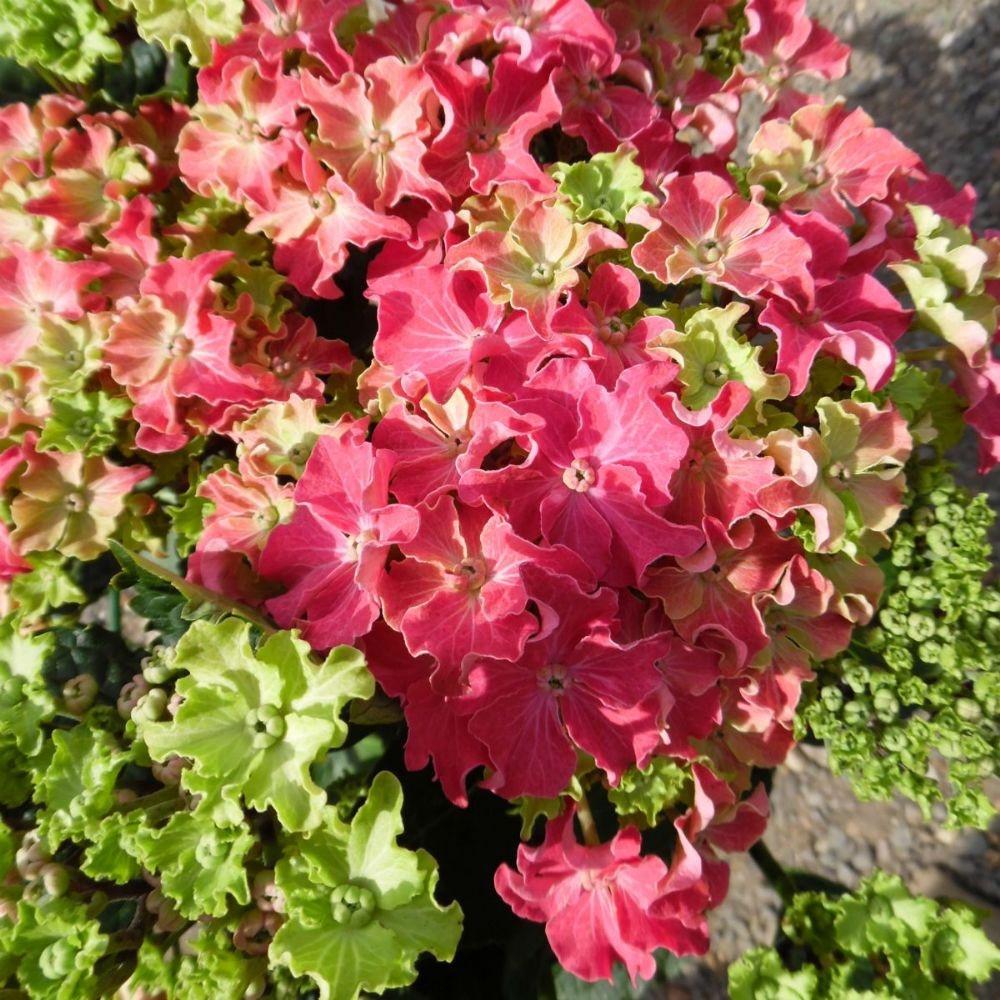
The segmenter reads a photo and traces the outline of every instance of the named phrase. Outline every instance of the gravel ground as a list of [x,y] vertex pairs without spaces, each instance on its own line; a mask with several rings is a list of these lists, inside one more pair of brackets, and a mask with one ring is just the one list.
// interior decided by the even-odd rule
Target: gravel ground
[[[854,46],[851,74],[830,89],[861,106],[956,183],[972,182],[980,194],[978,228],[1000,226],[1000,0],[810,0],[809,11]],[[846,780],[831,775],[822,750],[799,746],[775,777],[772,799],[772,819],[765,840],[775,857],[787,867],[807,869],[854,887],[874,866],[902,875],[913,892],[963,898],[993,912],[988,928],[1000,936],[1000,825],[990,833],[953,833],[924,822],[917,806],[902,799],[884,803],[859,803]],[[711,917],[713,948],[706,961],[692,966],[690,975],[664,999],[714,1000],[725,997],[725,967],[749,947],[772,944],[778,918],[779,901],[748,856],[733,856],[730,895]],[[960,478],[975,491],[989,490],[994,508],[1000,510],[1000,472],[984,479],[975,475],[975,444],[969,440],[958,457]]]

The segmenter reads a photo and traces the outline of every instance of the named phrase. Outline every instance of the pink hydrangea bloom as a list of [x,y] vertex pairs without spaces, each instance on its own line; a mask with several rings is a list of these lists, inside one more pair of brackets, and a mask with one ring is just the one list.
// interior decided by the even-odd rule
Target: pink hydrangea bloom
[[8,255],[0,260],[0,365],[8,365],[21,359],[25,351],[35,343],[48,316],[77,321],[83,316],[87,302],[86,286],[107,273],[108,268],[100,263],[63,261],[47,252],[25,250],[15,242],[4,248]]
[[421,520],[416,535],[399,546],[403,559],[392,563],[380,590],[386,622],[403,633],[411,653],[430,653],[445,667],[458,670],[468,655],[486,655],[502,659],[517,659],[528,637],[537,630],[538,622],[527,608],[529,593],[521,574],[524,566],[542,567],[592,585],[594,581],[585,564],[566,549],[542,549],[518,537],[508,523],[484,507],[469,507],[446,495],[417,508]]
[[736,68],[727,86],[735,90],[753,86],[769,105],[777,101],[784,107],[791,103],[794,108],[808,99],[791,88],[798,76],[806,76],[827,80],[837,80],[845,74],[851,49],[806,14],[807,0],[749,0],[745,12],[749,28],[741,43],[743,51],[759,60],[759,66],[749,71],[742,65]]
[[542,613],[542,626],[517,659],[471,658],[468,665],[473,713],[469,730],[486,745],[495,771],[486,785],[509,799],[524,795],[551,797],[563,792],[576,767],[576,746],[593,756],[614,782],[628,766],[646,761],[657,743],[658,690],[662,682],[654,664],[663,646],[656,638],[621,646],[609,637],[618,604],[613,592],[604,588],[588,596],[568,577],[552,577],[533,570],[527,579]]
[[658,513],[669,499],[665,487],[685,456],[688,441],[680,427],[655,405],[649,382],[663,374],[655,363],[626,370],[612,392],[597,384],[592,369],[581,361],[556,360],[548,364],[526,387],[523,398],[507,404],[514,413],[536,417],[539,427],[523,438],[528,455],[524,462],[494,470],[469,469],[462,476],[460,494],[468,500],[481,499],[508,516],[518,533],[529,539],[544,538],[549,544],[562,544],[581,555],[601,578],[620,586],[635,582],[646,566],[664,554],[688,555],[698,547],[702,536],[698,528],[677,526]]
[[272,195],[275,176],[296,147],[296,124],[301,96],[298,79],[281,72],[280,63],[268,63],[258,57],[247,55],[228,59],[215,80],[200,73],[200,99],[193,112],[194,116],[181,133],[178,144],[180,168],[187,184],[207,197],[221,190],[231,198],[266,204]]
[[574,809],[547,823],[545,841],[537,848],[523,844],[518,848],[517,871],[503,864],[494,878],[497,891],[519,917],[546,923],[546,936],[562,966],[587,982],[610,978],[615,961],[623,962],[634,984],[638,977],[653,979],[656,968],[653,952],[662,946],[677,954],[703,953],[709,945],[702,910],[705,904],[700,859],[680,829],[675,857],[670,869],[657,855],[642,856],[639,830],[629,826],[619,832],[609,843],[591,846],[578,844],[573,828]]
[[379,213],[365,205],[351,186],[337,174],[328,172],[309,150],[292,150],[283,160],[284,172],[278,177],[274,190],[262,207],[254,212],[247,230],[266,233],[276,243],[275,264],[303,294],[334,298],[341,294],[331,279],[342,268],[350,245],[364,248],[382,239],[401,238],[408,236],[411,228],[404,220]]
[[778,119],[764,123],[750,144],[751,164],[750,179],[760,181],[775,176],[784,186],[781,197],[785,207],[799,211],[818,211],[839,226],[851,226],[854,217],[851,208],[887,198],[891,178],[918,166],[919,158],[888,131],[874,126],[871,118],[861,109],[849,111],[841,101],[830,105],[811,104],[798,110],[786,121]]
[[125,386],[134,402],[133,415],[141,424],[136,443],[150,451],[169,451],[181,447],[190,437],[182,409],[184,402],[192,397],[210,404],[243,402],[255,398],[253,383],[230,362],[230,351],[235,329],[234,324],[213,310],[212,277],[233,255],[216,250],[190,259],[172,258],[150,269],[139,284],[139,298],[122,303],[103,349],[104,360],[116,381]]
[[268,601],[267,608],[282,627],[297,627],[314,647],[323,649],[352,642],[369,631],[380,610],[379,598],[389,546],[412,538],[418,527],[418,514],[413,508],[400,504],[388,505],[388,482],[394,455],[386,450],[376,451],[364,438],[364,423],[338,436],[324,436],[318,441],[294,492],[296,507],[290,521],[271,531],[259,565],[262,576],[287,586],[287,592]]
[[801,304],[777,297],[769,298],[758,322],[774,331],[778,339],[777,371],[789,376],[791,393],[798,394],[805,390],[812,364],[819,352],[838,356],[859,369],[872,389],[880,389],[892,375],[895,364],[894,342],[909,328],[911,316],[881,282],[868,273],[841,277],[840,273],[847,260],[849,244],[842,231],[816,212],[797,219],[789,218],[788,225],[812,247],[812,274],[816,281],[815,294],[807,304]]
[[407,284],[377,283],[371,293],[377,299],[379,326],[373,349],[377,360],[393,369],[401,380],[403,391],[409,395],[422,384],[437,402],[446,403],[473,365],[503,346],[503,338],[495,336],[505,313],[491,301],[482,275],[473,271],[453,271],[439,264],[431,267],[414,269]]
[[752,202],[743,199],[728,180],[709,172],[678,176],[664,185],[665,203],[655,210],[639,205],[630,212],[629,221],[650,230],[631,250],[636,265],[669,285],[702,277],[751,299],[766,289],[787,298],[799,296],[811,289],[812,279],[807,268],[810,256],[809,247],[762,204],[763,190],[756,190]]
[[554,185],[529,152],[528,145],[534,135],[558,121],[561,108],[548,69],[532,70],[526,68],[510,55],[503,55],[494,62],[491,72],[484,64],[473,61],[470,65],[429,64],[428,72],[445,110],[445,122],[425,160],[428,170],[459,197],[469,189],[485,194],[494,184],[516,181],[529,184],[540,191],[550,190]]
[[363,76],[350,71],[334,83],[311,73],[304,73],[301,81],[303,100],[316,117],[318,141],[313,152],[346,182],[362,202],[378,211],[394,206],[405,197],[422,198],[441,208],[449,202],[444,187],[421,165],[430,128],[424,106],[430,84],[395,57],[386,57],[369,65]]
[[646,344],[672,325],[663,317],[645,316],[631,323],[625,314],[638,305],[640,297],[640,282],[633,272],[619,265],[608,262],[596,266],[584,293],[573,295],[567,304],[556,312],[552,325],[556,343],[550,346],[551,352],[586,358],[593,369],[598,382],[611,390],[625,368],[652,360],[653,356],[646,349]]

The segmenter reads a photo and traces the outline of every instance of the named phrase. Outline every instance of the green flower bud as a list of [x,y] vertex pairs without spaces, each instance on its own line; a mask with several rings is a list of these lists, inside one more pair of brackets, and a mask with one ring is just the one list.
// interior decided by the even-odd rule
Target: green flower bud
[[163,717],[166,711],[169,698],[168,692],[161,688],[153,688],[142,698],[132,713],[132,719],[138,717],[151,721],[155,721]]
[[333,889],[330,895],[330,904],[331,912],[335,923],[353,928],[361,928],[370,923],[377,907],[376,897],[371,889],[350,882]]
[[273,745],[284,737],[286,730],[286,722],[279,709],[273,705],[263,705],[250,711],[247,717],[247,724],[254,730],[253,741],[253,746],[259,749],[266,749]]

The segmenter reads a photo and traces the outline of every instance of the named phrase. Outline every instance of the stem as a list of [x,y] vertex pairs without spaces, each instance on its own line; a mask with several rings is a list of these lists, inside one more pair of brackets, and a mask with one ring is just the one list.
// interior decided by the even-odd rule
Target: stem
[[124,951],[133,951],[137,949],[142,942],[144,935],[141,930],[125,930],[110,935],[104,954],[107,955],[118,953]]
[[714,304],[714,289],[707,279],[703,279],[701,286],[701,298],[703,303],[710,305]]
[[767,847],[762,840],[756,842],[750,849],[749,854],[758,867],[786,906],[790,904],[795,893],[795,887],[793,881]]
[[577,817],[579,820],[585,843],[590,846],[599,846],[601,841],[585,792],[577,805]]
[[121,596],[120,592],[117,588],[111,587],[108,591],[108,601],[107,624],[109,631],[120,634],[121,630]]
[[[205,587],[188,581],[145,556],[114,543],[110,546],[117,559],[120,553],[125,560],[133,562],[139,569],[167,583],[189,600],[210,604],[254,625],[267,635],[275,635],[279,630],[254,610]],[[130,570],[120,557],[120,562],[125,570]]]
[[124,814],[140,809],[148,810],[152,807],[156,807],[172,803],[180,798],[179,786],[167,786],[152,793],[121,804],[112,811]]

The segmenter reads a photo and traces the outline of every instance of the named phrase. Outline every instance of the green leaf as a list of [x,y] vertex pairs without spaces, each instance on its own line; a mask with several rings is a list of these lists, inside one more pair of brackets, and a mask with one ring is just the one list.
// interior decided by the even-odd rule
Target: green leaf
[[29,3],[20,3],[15,0],[0,0],[0,49],[22,65],[39,69],[71,82],[84,83],[91,77],[97,63],[102,60],[115,61],[121,58],[120,46],[109,36],[110,23],[96,10],[92,0],[33,0]]
[[275,868],[275,879],[285,898],[286,919],[270,946],[271,961],[287,966],[293,974],[309,976],[318,986],[321,1000],[354,1000],[362,991],[377,992],[413,982],[416,958],[424,950],[445,961],[454,955],[461,929],[461,914],[455,902],[444,908],[433,899],[437,880],[436,864],[426,852],[408,852],[395,843],[401,829],[402,792],[397,780],[385,771],[375,777],[367,800],[347,828],[330,809],[327,822],[307,836],[291,842],[285,856]]
[[641,816],[649,827],[655,826],[660,815],[667,809],[676,804],[690,787],[690,769],[667,757],[654,757],[645,769],[630,768],[623,774],[618,786],[608,790],[608,797],[619,816],[625,818]]
[[656,198],[644,189],[644,170],[635,163],[636,151],[622,146],[616,152],[597,153],[588,160],[572,164],[558,163],[551,168],[552,175],[559,185],[559,190],[571,203],[578,222],[595,221],[611,227],[624,223],[629,211],[638,204],[655,204]]
[[778,954],[771,950],[759,948],[748,952],[729,967],[729,995],[732,1000],[808,1000],[825,995],[817,991],[817,973],[809,966],[795,972],[785,968]]
[[89,1000],[98,996],[94,969],[97,961],[104,954],[109,938],[100,931],[98,921],[90,917],[85,906],[70,896],[46,897],[38,904],[22,898],[17,907],[17,919],[14,925],[10,950],[20,958],[17,967],[18,980],[33,1000]]
[[38,441],[39,450],[54,450],[67,453],[81,452],[87,455],[102,455],[116,443],[117,423],[130,412],[131,404],[127,398],[112,397],[101,391],[52,395],[52,414],[46,421]]
[[66,570],[67,559],[56,552],[30,554],[26,560],[32,568],[29,572],[16,575],[10,585],[10,594],[14,604],[16,617],[28,622],[38,621],[51,611],[72,604],[79,604],[85,602],[86,596],[82,589],[76,585]]
[[0,744],[12,742],[21,754],[32,756],[40,751],[44,737],[42,723],[51,719],[55,712],[55,704],[44,683],[43,668],[55,642],[51,633],[21,634],[13,617],[0,620]]
[[68,730],[59,730],[52,734],[53,753],[48,765],[38,779],[34,798],[42,806],[37,819],[38,829],[53,853],[65,839],[84,840],[89,838],[91,832],[116,805],[114,790],[118,774],[131,757],[132,750],[122,750],[113,735],[83,723]]
[[172,719],[164,722],[139,721],[138,730],[154,759],[162,761],[176,754],[192,759],[193,765],[184,778],[186,788],[193,777],[200,789],[215,788],[222,797],[242,797],[248,807],[263,811],[272,806],[285,830],[304,830],[319,824],[326,796],[310,775],[310,767],[322,753],[343,743],[348,727],[339,714],[351,699],[371,696],[375,685],[360,653],[348,647],[334,648],[321,666],[311,662],[309,646],[294,633],[280,632],[269,636],[256,651],[251,646],[249,624],[228,618],[220,623],[196,622],[178,643],[173,666],[188,673],[176,683],[176,691],[184,700]]
[[112,812],[88,827],[88,841],[80,867],[81,871],[94,880],[107,880],[121,885],[141,876],[141,867],[137,859],[138,853],[136,838],[143,825],[145,815],[141,809],[128,812]]
[[128,0],[134,11],[139,34],[147,41],[160,43],[169,53],[181,42],[188,48],[196,65],[203,66],[211,61],[211,41],[229,42],[239,33],[242,22],[243,0]]
[[138,832],[135,843],[144,867],[159,876],[161,891],[174,902],[179,913],[194,920],[205,914],[220,917],[227,912],[231,899],[244,906],[251,902],[245,867],[246,856],[257,841],[245,823],[230,827],[218,827],[207,810],[175,812],[161,829],[144,828]]

